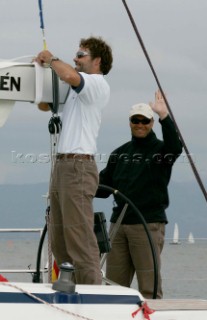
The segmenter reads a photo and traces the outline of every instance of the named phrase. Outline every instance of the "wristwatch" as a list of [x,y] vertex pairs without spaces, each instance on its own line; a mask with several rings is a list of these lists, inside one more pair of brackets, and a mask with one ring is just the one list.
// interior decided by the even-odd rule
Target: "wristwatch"
[[52,56],[49,63],[49,67],[51,68],[52,66],[52,62],[55,61],[59,61],[60,59],[58,57],[54,56]]

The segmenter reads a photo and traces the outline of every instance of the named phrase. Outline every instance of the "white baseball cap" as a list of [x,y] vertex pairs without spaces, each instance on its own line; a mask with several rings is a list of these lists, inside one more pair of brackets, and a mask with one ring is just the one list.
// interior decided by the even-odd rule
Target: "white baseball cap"
[[136,104],[131,107],[129,115],[130,118],[135,115],[141,115],[149,119],[152,119],[154,115],[153,112],[152,107],[151,109],[150,105],[143,103],[138,103],[140,104]]

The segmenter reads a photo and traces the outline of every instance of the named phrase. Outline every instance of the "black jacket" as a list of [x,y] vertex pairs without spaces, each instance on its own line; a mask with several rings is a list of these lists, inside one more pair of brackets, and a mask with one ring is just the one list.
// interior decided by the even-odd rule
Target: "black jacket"
[[[182,151],[182,146],[174,125],[174,124],[168,115],[164,120],[160,121],[162,127],[163,141],[159,140],[152,130],[146,138],[138,138],[132,137],[132,140],[126,143],[113,151],[109,158],[106,168],[100,172],[100,183],[111,187],[118,190],[131,200],[140,211],[147,223],[158,222],[162,222],[167,223],[167,219],[165,211],[169,204],[169,200],[167,187],[171,176],[172,166],[175,161]],[[142,223],[139,217],[129,206],[122,222],[124,224],[133,224]],[[115,196],[117,206],[114,207],[111,222],[115,223],[124,205],[124,201],[118,197]],[[105,198],[109,196],[109,192],[99,188],[95,197]]]

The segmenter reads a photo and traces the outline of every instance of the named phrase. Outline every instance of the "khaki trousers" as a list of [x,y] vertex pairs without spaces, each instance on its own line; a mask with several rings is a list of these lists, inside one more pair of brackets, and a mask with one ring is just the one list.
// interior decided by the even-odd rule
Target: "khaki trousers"
[[102,280],[100,265],[100,258],[98,246],[94,230],[94,215],[92,205],[92,200],[96,192],[98,185],[98,173],[96,164],[94,160],[80,159],[66,159],[64,160],[57,160],[55,164],[52,176],[50,191],[50,205],[51,209],[50,215],[51,241],[52,251],[58,265],[64,262],[70,262],[75,268],[75,282],[78,284],[101,284]]
[[[107,257],[106,266],[106,277],[111,280],[121,285],[130,287],[136,272],[139,290],[144,297],[149,299],[153,297],[154,281],[153,259],[148,239],[144,227],[140,224],[136,224],[134,225],[122,225],[120,226],[112,244],[112,248]],[[160,256],[164,245],[165,227],[165,223],[149,223],[147,225],[153,241],[157,256],[158,268],[158,289],[157,298],[162,298],[163,295],[162,290],[161,273],[160,275],[161,261]],[[112,223],[111,228],[114,227]]]

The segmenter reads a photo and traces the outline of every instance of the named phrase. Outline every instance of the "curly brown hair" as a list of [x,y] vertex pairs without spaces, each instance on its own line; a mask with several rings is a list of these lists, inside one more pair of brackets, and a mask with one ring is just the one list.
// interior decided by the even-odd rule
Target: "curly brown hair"
[[96,38],[97,37],[91,37],[87,39],[81,39],[79,44],[80,46],[81,47],[89,49],[91,54],[92,59],[99,57],[101,57],[101,63],[100,68],[101,72],[105,75],[108,74],[112,67],[113,58],[112,54],[112,50],[110,46],[100,37]]

